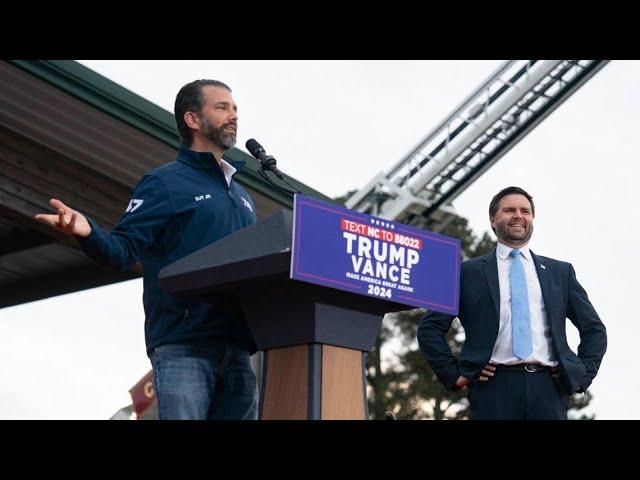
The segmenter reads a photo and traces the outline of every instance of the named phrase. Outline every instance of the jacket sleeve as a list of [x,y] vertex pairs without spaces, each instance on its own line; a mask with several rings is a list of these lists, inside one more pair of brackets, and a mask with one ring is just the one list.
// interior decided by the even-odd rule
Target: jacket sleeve
[[586,367],[586,377],[577,389],[579,393],[586,391],[596,375],[607,347],[607,337],[605,327],[589,300],[586,292],[577,279],[573,266],[569,265],[568,296],[567,316],[579,331],[580,341],[578,348],[578,357]]
[[448,391],[455,391],[461,389],[454,384],[460,375],[458,360],[453,354],[446,340],[446,335],[450,328],[452,323],[456,316],[433,311],[429,311],[422,320],[417,332],[417,337],[420,348],[424,356],[429,363],[439,380]]
[[139,258],[143,250],[154,241],[159,232],[163,229],[171,217],[172,209],[169,194],[163,182],[155,176],[147,175],[142,178],[134,190],[132,198],[117,225],[108,233],[103,229],[92,219],[87,217],[92,229],[91,234],[87,237],[78,239],[85,253],[100,265],[107,266],[123,271],[128,271]]

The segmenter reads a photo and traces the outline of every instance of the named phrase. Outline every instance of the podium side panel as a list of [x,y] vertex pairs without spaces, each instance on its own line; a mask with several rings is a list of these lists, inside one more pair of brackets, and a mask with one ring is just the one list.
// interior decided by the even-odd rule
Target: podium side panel
[[266,377],[261,419],[268,420],[304,420],[308,418],[308,389],[309,385],[308,368],[308,361],[309,353],[307,344],[298,346],[267,350],[267,371],[263,373]]
[[363,370],[362,351],[327,345],[323,345],[322,366],[322,419],[339,420],[353,419],[366,420],[365,399],[363,388]]

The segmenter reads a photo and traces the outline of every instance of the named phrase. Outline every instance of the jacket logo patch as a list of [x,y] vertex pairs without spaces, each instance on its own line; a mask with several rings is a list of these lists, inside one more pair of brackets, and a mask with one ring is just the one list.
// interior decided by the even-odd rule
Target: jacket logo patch
[[131,199],[125,211],[125,213],[132,212],[136,210],[142,205],[144,200],[140,199]]
[[245,207],[249,209],[252,213],[253,211],[253,209],[251,205],[244,197],[240,197]]
[[212,198],[210,194],[208,194],[204,195],[196,196],[194,197],[195,201],[200,201],[206,199],[210,199]]

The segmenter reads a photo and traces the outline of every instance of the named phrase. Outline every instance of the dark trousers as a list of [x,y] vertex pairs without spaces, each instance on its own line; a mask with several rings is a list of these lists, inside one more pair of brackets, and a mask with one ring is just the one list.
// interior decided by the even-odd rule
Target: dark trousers
[[569,400],[569,395],[564,389],[559,379],[554,379],[549,370],[538,372],[515,371],[497,369],[494,376],[483,382],[478,380],[472,383],[469,389],[468,397],[470,402],[470,419],[475,420],[566,420]]

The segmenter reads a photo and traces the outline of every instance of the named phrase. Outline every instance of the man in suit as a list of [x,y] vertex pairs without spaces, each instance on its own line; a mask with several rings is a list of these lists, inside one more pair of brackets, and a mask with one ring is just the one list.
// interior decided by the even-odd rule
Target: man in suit
[[[446,389],[452,391],[468,387],[472,419],[567,419],[569,397],[575,392],[585,392],[598,372],[607,344],[606,329],[577,279],[572,264],[533,254],[527,246],[532,235],[535,209],[532,197],[520,187],[508,187],[499,192],[491,201],[489,211],[491,226],[498,239],[498,247],[488,254],[462,263],[459,310],[458,317],[465,331],[465,343],[458,359],[452,353],[445,338],[455,316],[431,311],[423,319],[417,333],[421,351]],[[566,318],[570,319],[579,331],[580,339],[577,356],[568,346],[566,336]]]

